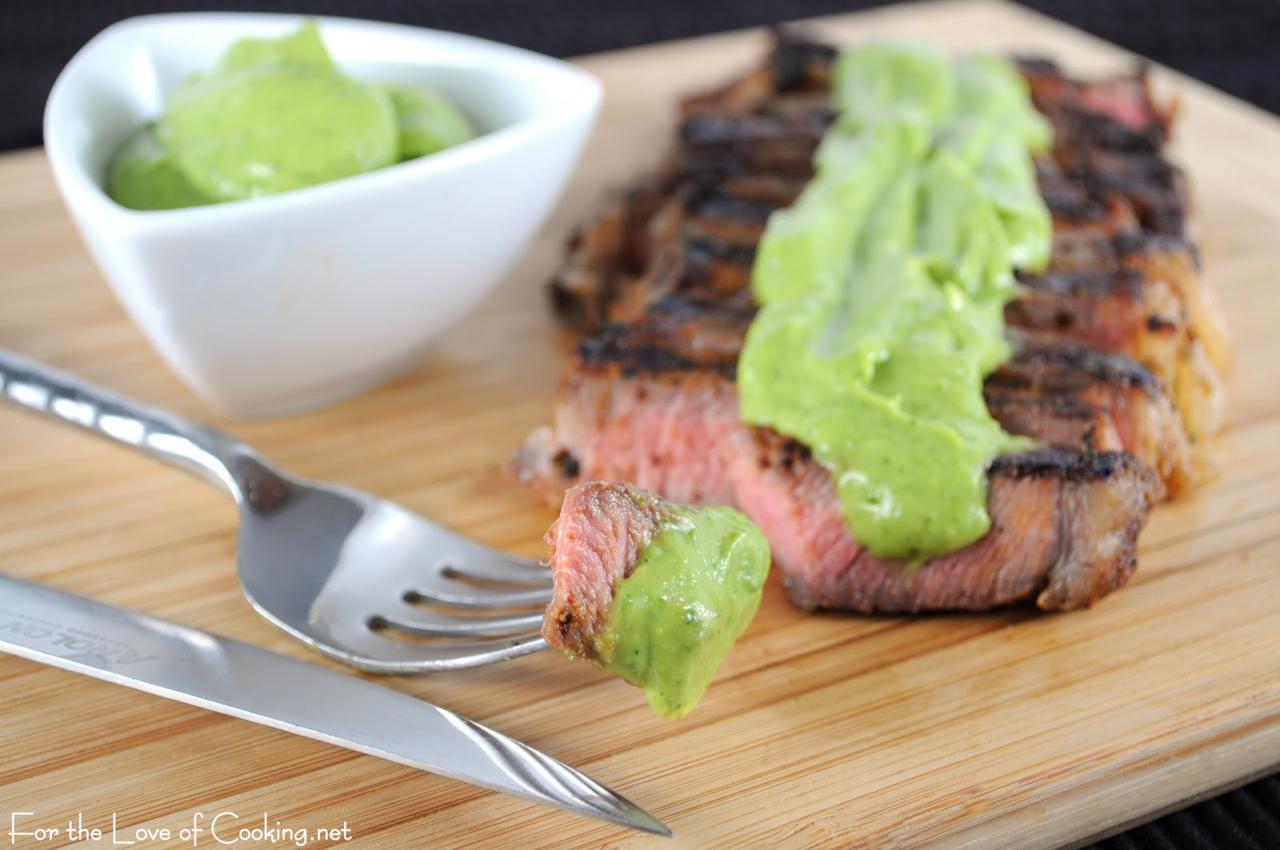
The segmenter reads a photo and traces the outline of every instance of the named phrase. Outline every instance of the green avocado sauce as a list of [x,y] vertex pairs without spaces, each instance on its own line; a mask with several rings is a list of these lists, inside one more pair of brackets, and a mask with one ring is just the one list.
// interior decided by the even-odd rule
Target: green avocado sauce
[[708,687],[729,649],[750,623],[758,609],[770,563],[770,551],[764,536],[746,517],[731,508],[715,507],[676,507],[637,560],[631,574],[617,585],[606,628],[596,639],[594,649],[603,668],[642,688],[652,709],[659,714],[679,719],[691,710]]
[[169,98],[158,121],[135,132],[115,155],[106,181],[109,196],[132,209],[170,209],[274,194],[343,178],[446,149],[474,137],[475,131],[467,118],[445,98],[427,89],[362,83],[343,74],[332,61],[313,22],[305,22],[296,32],[278,39],[241,38],[226,51],[214,71],[189,77]]
[[1050,127],[1031,105],[1024,81],[1009,63],[985,55],[954,59],[923,45],[878,42],[841,54],[834,69],[833,102],[837,117],[815,156],[815,176],[793,206],[772,215],[757,254],[751,285],[761,309],[751,327],[739,363],[740,411],[744,421],[770,426],[805,443],[833,476],[847,524],[858,542],[880,557],[916,561],[961,548],[988,532],[986,468],[995,455],[1026,447],[1029,441],[1007,434],[989,415],[982,396],[983,380],[1008,354],[1002,308],[1015,290],[1014,268],[1039,268],[1048,261],[1052,222],[1037,189],[1030,153],[1050,143]]

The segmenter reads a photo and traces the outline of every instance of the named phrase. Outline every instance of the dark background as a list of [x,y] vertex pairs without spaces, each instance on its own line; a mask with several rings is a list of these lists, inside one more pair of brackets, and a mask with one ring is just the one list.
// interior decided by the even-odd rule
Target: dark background
[[[400,22],[474,34],[561,57],[880,5],[872,0],[402,0],[0,0],[0,150],[39,144],[42,106],[57,73],[78,47],[111,22],[134,15],[179,10],[247,10],[342,15]],[[1158,62],[1169,65],[1275,112],[1280,112],[1280,0],[1027,0],[1026,5],[1068,22]]]
[[[731,2],[673,0],[331,0],[0,0],[0,150],[39,144],[42,107],[57,72],[80,45],[113,21],[140,14],[197,10],[273,11],[374,18],[473,34],[558,56],[569,56],[880,5],[868,0],[738,0]],[[1274,113],[1280,113],[1280,0],[1026,0],[1026,5],[1200,79]],[[1280,847],[1280,774],[1100,842],[1097,850],[1177,850],[1190,847],[1219,847],[1229,850],[1269,850]]]

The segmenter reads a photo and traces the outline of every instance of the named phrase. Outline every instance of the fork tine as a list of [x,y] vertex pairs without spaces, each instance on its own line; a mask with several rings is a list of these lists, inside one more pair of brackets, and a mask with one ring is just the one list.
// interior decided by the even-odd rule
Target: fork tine
[[450,607],[470,609],[512,608],[540,606],[546,605],[550,601],[551,595],[550,588],[520,591],[512,591],[470,586],[460,583],[454,583],[456,589],[442,589],[435,587],[424,589],[414,587],[411,594],[417,599]]
[[480,641],[457,640],[431,644],[419,644],[398,640],[365,627],[359,634],[345,633],[338,639],[312,643],[322,653],[367,672],[383,674],[417,674],[474,668],[527,655],[548,648],[545,639],[533,635],[514,638]]
[[542,612],[514,616],[474,617],[456,617],[408,605],[401,605],[387,613],[378,615],[378,619],[392,628],[419,635],[440,637],[459,636],[505,636],[535,633],[540,627],[543,619]]
[[455,574],[477,580],[537,587],[547,587],[551,585],[551,573],[547,566],[535,560],[515,557],[469,542],[456,558],[445,558],[442,563],[447,570]]

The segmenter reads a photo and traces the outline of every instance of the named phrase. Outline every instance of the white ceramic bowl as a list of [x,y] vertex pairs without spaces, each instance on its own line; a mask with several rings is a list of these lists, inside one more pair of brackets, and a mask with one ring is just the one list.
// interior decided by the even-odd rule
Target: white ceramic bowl
[[513,264],[559,195],[593,122],[602,94],[597,80],[571,66],[530,52],[465,36],[398,25],[319,17],[321,35],[344,72],[362,80],[430,85],[448,96],[477,122],[484,135],[447,151],[351,178],[265,198],[156,213],[131,211],[114,203],[101,188],[108,161],[128,132],[159,115],[166,95],[190,73],[211,68],[229,43],[245,35],[282,35],[302,19],[283,15],[200,13],[138,17],[109,27],[82,48],[58,77],[45,109],[45,143],[58,187],[97,263],[130,315],[179,375],[215,406],[232,415],[274,414],[310,407],[359,391],[410,366],[427,344],[477,305]]

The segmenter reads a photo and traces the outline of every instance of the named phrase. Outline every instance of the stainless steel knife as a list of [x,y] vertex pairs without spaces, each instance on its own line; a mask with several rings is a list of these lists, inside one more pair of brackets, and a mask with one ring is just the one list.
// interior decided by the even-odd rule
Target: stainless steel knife
[[658,820],[613,791],[559,761],[495,731],[403,693],[355,677],[189,627],[0,574],[0,649],[15,655],[499,791],[646,832],[669,836],[671,832]]

